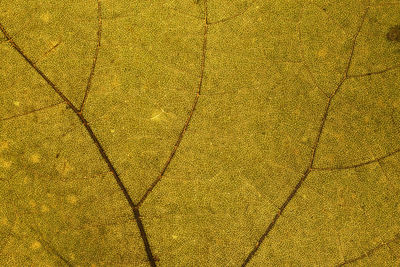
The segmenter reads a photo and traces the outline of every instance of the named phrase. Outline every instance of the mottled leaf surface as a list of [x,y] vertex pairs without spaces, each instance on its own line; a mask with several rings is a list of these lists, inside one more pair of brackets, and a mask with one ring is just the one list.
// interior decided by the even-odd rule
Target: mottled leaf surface
[[0,266],[192,266],[400,266],[400,4],[399,0],[283,1],[240,0],[126,1],[106,0],[42,1],[0,0]]

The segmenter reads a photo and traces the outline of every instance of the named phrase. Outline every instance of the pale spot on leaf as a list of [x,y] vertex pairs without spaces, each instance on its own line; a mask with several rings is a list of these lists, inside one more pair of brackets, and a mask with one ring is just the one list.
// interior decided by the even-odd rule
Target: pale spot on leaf
[[151,120],[160,122],[161,121],[168,121],[167,117],[167,113],[162,109],[157,109],[152,112],[152,117],[150,118]]
[[177,239],[179,237],[176,235],[172,235],[173,240],[174,239]]
[[121,86],[121,82],[119,76],[114,76],[112,80],[111,85],[114,87],[119,87]]
[[379,179],[379,183],[386,184],[388,183],[388,180],[386,176],[384,175],[382,175]]
[[30,178],[27,176],[26,175],[23,179],[23,184],[28,184],[30,182]]
[[6,217],[2,217],[0,220],[0,225],[4,225],[5,226],[9,224],[9,222],[7,218]]
[[47,21],[48,23],[51,17],[49,13],[47,11],[46,13],[42,13],[40,16],[40,19],[45,22],[47,23]]
[[65,160],[60,160],[56,165],[56,170],[63,176],[65,176],[73,170],[74,170],[74,166],[73,168],[70,163],[64,159]]
[[36,207],[36,204],[35,200],[29,200],[29,206],[32,208]]
[[60,41],[58,40],[51,40],[50,42],[50,46],[53,47],[54,47],[60,44]]
[[2,168],[9,169],[11,167],[12,163],[11,161],[6,160],[2,158],[0,158],[0,165]]
[[49,211],[49,207],[46,205],[42,205],[40,210],[41,210],[42,213],[47,213]]
[[318,57],[323,58],[325,58],[327,54],[327,48],[325,47],[321,49],[317,52]]
[[30,156],[30,161],[33,163],[39,163],[41,159],[41,157],[39,153],[35,153]]
[[78,199],[75,195],[68,195],[66,198],[69,203],[73,204],[77,203]]
[[20,106],[20,102],[19,101],[15,101],[14,100],[13,105],[19,107]]
[[0,144],[0,152],[1,152],[9,148],[9,143],[6,141],[1,141]]
[[41,244],[39,241],[34,241],[31,245],[31,249],[35,250],[40,249],[42,245]]

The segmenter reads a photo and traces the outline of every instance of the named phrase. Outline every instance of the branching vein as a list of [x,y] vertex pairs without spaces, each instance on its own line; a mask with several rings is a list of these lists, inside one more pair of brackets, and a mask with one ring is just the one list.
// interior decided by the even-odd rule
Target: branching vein
[[98,149],[99,152],[106,163],[109,169],[112,173],[115,180],[131,208],[143,242],[149,262],[151,266],[156,266],[155,262],[147,236],[146,232],[144,228],[139,210],[137,205],[135,205],[128,191],[103,148],[97,137],[93,131],[89,123],[78,108],[64,95],[61,91],[47,76],[43,71],[39,69],[36,65],[23,51],[14,41],[8,33],[2,24],[0,22],[0,29],[5,36],[8,42],[25,60],[47,83],[72,110],[77,116],[83,125]]
[[336,89],[330,96],[327,103],[322,119],[316,139],[314,143],[312,154],[307,168],[304,172],[302,176],[279,209],[265,231],[261,236],[252,250],[244,261],[242,266],[246,266],[254,256],[258,250],[262,243],[276,224],[278,220],[290,202],[294,198],[313,168],[316,153],[323,131],[328,115],[330,107],[334,97],[339,91],[343,84],[349,77],[348,75],[353,57],[356,45],[357,38],[360,32],[366,16],[368,9],[368,7],[362,16],[360,24],[354,36],[351,50],[350,54],[345,70],[344,75],[342,79],[338,84]]
[[147,190],[140,200],[137,205],[140,206],[144,202],[147,197],[152,191],[156,185],[160,182],[176,153],[192,118],[194,113],[200,96],[204,78],[205,66],[207,46],[207,35],[209,24],[207,16],[208,15],[207,10],[207,0],[204,4],[205,6],[204,26],[203,37],[203,41],[201,62],[200,77],[198,86],[196,94],[193,101],[192,107],[186,120],[181,131],[178,136],[177,140],[171,151],[169,156],[162,169],[160,173]]
[[336,170],[340,170],[351,169],[368,165],[374,163],[378,163],[382,160],[386,158],[390,157],[400,152],[400,148],[397,149],[380,157],[363,162],[346,166],[328,167],[313,167],[312,170],[327,170],[331,171]]
[[62,101],[50,105],[41,107],[24,113],[14,115],[3,118],[0,119],[0,121],[4,121],[13,119],[19,117],[25,116],[36,112],[48,109],[59,105],[66,102]]
[[380,74],[394,70],[399,69],[400,67],[400,65],[396,65],[389,67],[382,70],[371,72],[360,74],[354,75],[350,75],[347,77],[351,78],[366,77],[374,75]]

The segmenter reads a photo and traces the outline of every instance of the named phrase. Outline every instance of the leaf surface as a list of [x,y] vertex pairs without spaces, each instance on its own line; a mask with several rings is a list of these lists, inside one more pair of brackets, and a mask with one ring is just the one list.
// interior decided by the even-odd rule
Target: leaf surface
[[42,1],[2,0],[0,7],[0,266],[246,266],[328,265],[395,266],[400,264],[400,25],[400,1],[267,1],[251,0],[218,1],[196,0],[174,1]]

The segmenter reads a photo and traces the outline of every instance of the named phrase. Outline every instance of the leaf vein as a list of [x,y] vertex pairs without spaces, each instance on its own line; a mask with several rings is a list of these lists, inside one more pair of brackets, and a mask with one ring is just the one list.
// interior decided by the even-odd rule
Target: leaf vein
[[291,201],[296,195],[298,191],[301,187],[310,173],[313,169],[313,167],[317,149],[319,144],[328,115],[331,104],[334,97],[339,91],[343,84],[349,76],[348,75],[355,49],[356,45],[357,38],[360,32],[365,20],[368,10],[368,8],[366,8],[361,18],[360,24],[354,36],[350,54],[343,78],[341,80],[338,84],[336,89],[330,96],[325,109],[319,129],[313,148],[313,149],[309,164],[307,168],[304,173],[288,196],[277,212],[272,220],[251,251],[241,265],[242,267],[247,265],[255,255],[262,243],[276,224],[281,215],[285,210],[288,205]]
[[158,176],[149,187],[139,201],[137,206],[140,206],[146,199],[155,187],[161,180],[167,170],[177,151],[179,147],[187,129],[196,109],[201,92],[202,87],[204,78],[206,57],[207,47],[207,36],[209,24],[208,19],[207,7],[207,3],[205,0],[205,10],[204,23],[203,42],[202,51],[201,66],[199,83],[197,89],[196,95],[195,95],[191,109],[187,118],[170,153],[168,158],[165,163],[159,175]]
[[79,112],[82,113],[89,94],[90,88],[91,90],[92,81],[94,74],[98,56],[100,48],[101,43],[102,23],[102,19],[101,4],[99,0],[97,0],[97,8],[98,24],[97,37],[97,41],[91,68],[90,73],[88,78],[84,97],[80,107]]
[[66,103],[73,111],[78,117],[86,129],[92,140],[97,147],[103,159],[112,173],[114,178],[126,199],[133,212],[134,217],[140,233],[142,240],[143,241],[148,259],[151,266],[156,266],[154,258],[151,249],[147,236],[146,232],[143,225],[138,206],[134,204],[132,199],[128,191],[103,148],[97,137],[94,133],[91,127],[88,122],[80,111],[61,91],[35,64],[22,50],[13,40],[8,33],[2,24],[0,22],[0,30],[2,31],[10,45],[24,58],[26,62],[30,64],[33,68],[52,88]]

